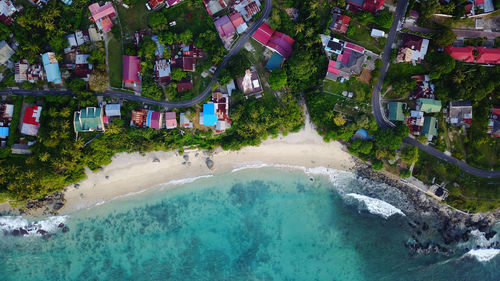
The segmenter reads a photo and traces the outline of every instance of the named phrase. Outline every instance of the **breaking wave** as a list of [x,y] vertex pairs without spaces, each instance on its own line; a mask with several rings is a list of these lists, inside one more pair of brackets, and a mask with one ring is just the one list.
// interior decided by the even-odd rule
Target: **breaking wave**
[[353,198],[363,203],[368,211],[372,214],[379,215],[386,219],[393,215],[399,214],[405,217],[405,215],[401,210],[386,202],[381,200],[363,195],[352,193],[350,193],[345,196]]
[[58,229],[60,225],[66,223],[67,216],[54,216],[38,221],[33,221],[31,222],[21,216],[0,216],[0,231],[8,234],[16,232],[23,235],[41,235],[45,232],[49,233],[54,232]]
[[467,256],[472,257],[476,259],[477,261],[481,262],[485,262],[489,261],[494,258],[500,253],[500,249],[473,249],[468,252],[464,255]]

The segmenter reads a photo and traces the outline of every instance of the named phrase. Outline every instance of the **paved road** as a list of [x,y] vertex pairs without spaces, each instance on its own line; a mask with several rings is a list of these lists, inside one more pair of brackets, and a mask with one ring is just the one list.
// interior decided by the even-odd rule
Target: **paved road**
[[[265,6],[261,16],[249,29],[237,42],[231,49],[222,62],[218,67],[211,80],[209,84],[201,94],[194,98],[190,100],[175,102],[162,102],[159,104],[166,107],[175,108],[185,108],[193,106],[203,101],[210,95],[212,86],[216,81],[217,77],[221,70],[226,67],[231,57],[239,52],[240,50],[262,23],[269,17],[272,5],[272,0],[265,0]],[[120,92],[115,92],[111,91],[106,93],[109,97],[110,96],[120,95]],[[151,103],[151,99],[145,102]]]
[[437,149],[427,145],[423,144],[417,140],[413,138],[408,137],[403,139],[403,143],[416,146],[420,149],[440,159],[445,161],[457,165],[461,169],[471,174],[479,177],[490,178],[500,178],[500,170],[492,171],[483,170],[478,168],[473,167],[460,160],[445,154],[441,151]]
[[381,91],[386,74],[389,66],[392,50],[392,46],[396,38],[398,27],[405,14],[408,4],[409,0],[400,0],[398,2],[396,10],[394,14],[394,20],[389,33],[387,39],[382,56],[383,65],[380,70],[380,74],[378,82],[375,86],[372,93],[372,106],[373,114],[376,120],[380,127],[385,128],[390,128],[395,126],[390,121],[385,118],[380,100],[381,100]]
[[[244,45],[263,22],[269,17],[272,5],[272,0],[265,0],[265,6],[262,15],[236,43],[225,57],[218,67],[210,82],[201,94],[190,100],[173,102],[169,101],[158,101],[150,98],[139,96],[124,92],[116,91],[108,91],[99,95],[110,97],[120,98],[155,105],[163,106],[169,108],[186,108],[191,107],[205,100],[210,95],[212,86],[216,83],[217,77],[221,70],[225,68],[232,56],[238,53]],[[46,95],[65,95],[74,94],[67,90],[35,90],[13,89],[11,90],[1,90],[0,95],[6,95],[11,94],[39,96]]]
[[[386,43],[382,57],[383,65],[380,71],[380,74],[378,82],[375,86],[372,95],[372,108],[374,117],[381,128],[392,128],[396,126],[386,118],[381,103],[381,91],[389,64],[392,51],[392,45],[395,40],[399,23],[403,17],[407,8],[408,0],[399,0],[394,16],[394,22],[390,30]],[[475,176],[489,178],[500,178],[500,171],[488,171],[472,167],[464,162],[443,153],[443,152],[428,145],[424,145],[414,138],[407,137],[402,140],[406,144],[417,146],[420,149],[444,161],[455,164],[461,169]]]

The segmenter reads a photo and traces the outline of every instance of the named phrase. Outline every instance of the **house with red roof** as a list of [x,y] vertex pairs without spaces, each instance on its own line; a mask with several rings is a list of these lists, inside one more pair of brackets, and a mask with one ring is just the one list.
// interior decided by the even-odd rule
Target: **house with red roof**
[[176,114],[175,112],[166,112],[165,114],[165,118],[166,128],[169,129],[173,129],[177,127],[177,123]]
[[235,11],[229,15],[229,17],[233,25],[236,29],[238,33],[239,35],[248,29],[248,26],[244,20],[242,16],[239,12]]
[[500,64],[500,48],[493,48],[477,47],[478,54],[476,58],[476,62],[478,63],[489,64]]
[[178,93],[186,91],[193,89],[193,85],[192,80],[187,78],[183,78],[182,80],[177,83],[177,91]]
[[126,83],[140,83],[139,75],[141,70],[140,59],[139,57],[135,56],[123,56],[123,82]]
[[182,58],[183,62],[183,71],[185,71],[194,72],[196,69],[196,59],[192,57],[185,56]]
[[236,33],[236,29],[230,19],[226,14],[215,21],[214,24],[218,32],[220,37],[223,42],[225,48],[229,50],[233,42],[235,33]]
[[147,115],[146,122],[146,127],[148,127],[154,129],[160,129],[164,128],[164,124],[163,119],[164,117],[162,113],[149,110]]
[[40,127],[40,119],[42,108],[41,106],[33,105],[32,106],[26,107],[22,125],[21,129],[21,133],[25,135],[32,136],[37,136],[37,133]]
[[130,126],[142,128],[146,126],[147,119],[148,117],[148,112],[150,112],[146,109],[138,109],[132,111],[132,115],[130,123]]
[[346,3],[350,6],[346,8],[354,11],[358,11],[362,10],[363,11],[367,11],[373,13],[375,13],[382,8],[384,4],[384,0],[347,0]]
[[214,105],[215,113],[217,120],[215,125],[215,129],[217,133],[222,132],[231,127],[231,121],[229,117],[229,96],[220,92],[214,92],[212,96],[212,101]]
[[329,60],[329,62],[326,76],[325,78],[333,81],[337,81],[336,80],[339,74],[339,69],[335,68],[335,66],[336,62],[332,60]]
[[94,3],[89,6],[89,9],[91,13],[91,19],[95,22],[99,29],[104,31],[105,32],[110,31],[113,25],[111,18],[115,18],[116,16],[116,11],[113,6],[112,2],[107,2],[102,6],[100,6],[99,3]]
[[342,33],[346,33],[350,22],[350,17],[343,15],[335,13],[332,14],[332,19],[331,23],[329,27],[333,32]]
[[339,77],[347,80],[354,74],[359,74],[362,72],[363,66],[367,59],[367,55],[364,48],[358,45],[325,35],[321,34],[321,39],[326,53],[329,60],[326,76],[325,78],[336,82]]
[[472,46],[460,47],[448,46],[445,48],[445,52],[451,56],[456,60],[467,62],[474,62],[474,57],[473,52],[475,48]]
[[286,59],[288,59],[292,52],[294,41],[291,37],[283,33],[273,30],[267,23],[263,23],[255,32],[252,37],[258,42],[265,46],[271,50],[278,53]]
[[156,10],[161,8],[165,6],[166,4],[167,3],[163,0],[150,0],[149,2],[145,4],[148,10]]

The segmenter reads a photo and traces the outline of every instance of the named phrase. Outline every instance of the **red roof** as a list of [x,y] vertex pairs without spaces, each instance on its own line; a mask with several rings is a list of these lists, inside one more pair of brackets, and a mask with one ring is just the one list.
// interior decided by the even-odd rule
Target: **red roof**
[[342,33],[346,33],[347,30],[350,22],[350,17],[343,15],[338,14],[334,23],[333,22],[333,26],[331,25],[333,30]]
[[339,70],[335,68],[336,62],[332,60],[330,60],[329,63],[328,68],[328,72],[331,73],[335,74],[339,74]]
[[107,16],[111,17],[115,17],[116,16],[116,12],[111,2],[106,2],[103,6],[99,6],[99,3],[94,3],[89,6],[89,9],[92,15],[93,21],[97,21]]
[[473,4],[471,3],[464,6],[465,10],[465,11],[467,15],[470,15],[473,8]]
[[484,0],[475,0],[475,5],[484,5]]
[[236,28],[242,24],[244,24],[245,23],[243,19],[243,18],[239,12],[235,11],[229,16],[232,23]]
[[253,35],[254,38],[261,43],[265,45],[267,45],[268,42],[274,32],[274,30],[270,28],[270,27],[267,23],[263,23],[255,32]]
[[468,62],[474,62],[474,58],[473,53],[474,47],[470,46],[462,47],[447,46],[444,51],[449,54],[451,56],[456,60],[458,60]]
[[177,83],[177,92],[181,92],[186,91],[192,89],[193,89],[193,85],[191,81],[192,80],[185,79],[183,79]]
[[365,1],[362,7],[362,10],[367,11],[374,13],[379,10],[380,10],[384,3],[384,0],[365,0]]
[[140,60],[137,56],[123,56],[123,81],[126,83],[140,82],[139,77],[139,73],[141,69]]
[[254,38],[261,43],[274,50],[284,57],[289,58],[291,54],[294,41],[291,37],[283,33],[271,29],[267,23],[263,23],[257,30],[253,35]]
[[148,4],[151,9],[155,9],[158,5],[160,5],[164,4],[164,1],[162,0],[150,0],[148,3]]
[[500,116],[500,106],[494,106],[492,111],[492,115],[496,115]]
[[358,45],[348,42],[346,42],[344,46],[344,48],[350,49],[356,51],[360,53],[363,53],[365,49],[362,47]]
[[476,59],[477,64],[478,63],[484,63],[499,64],[500,62],[500,48],[493,48],[477,47],[477,50],[479,53]]
[[38,112],[42,109],[38,106],[34,105],[30,107],[27,107],[25,110],[25,114],[23,119],[23,123],[39,126],[37,125],[40,125],[39,120],[40,113]]
[[194,58],[192,57],[183,57],[183,71],[195,71],[195,62],[196,62]]
[[113,25],[113,24],[110,18],[108,17],[104,17],[106,18],[101,18],[103,19],[99,22],[101,26],[103,31],[107,31],[111,30],[111,29]]

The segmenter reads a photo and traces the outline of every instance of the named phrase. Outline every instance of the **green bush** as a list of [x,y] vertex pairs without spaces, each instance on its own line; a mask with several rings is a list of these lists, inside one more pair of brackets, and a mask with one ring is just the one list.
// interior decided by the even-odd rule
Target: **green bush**
[[383,161],[379,160],[380,159],[376,159],[372,161],[372,169],[377,171],[382,169],[383,167]]
[[409,178],[411,175],[411,171],[409,169],[405,169],[401,171],[400,172],[400,177],[403,178]]

